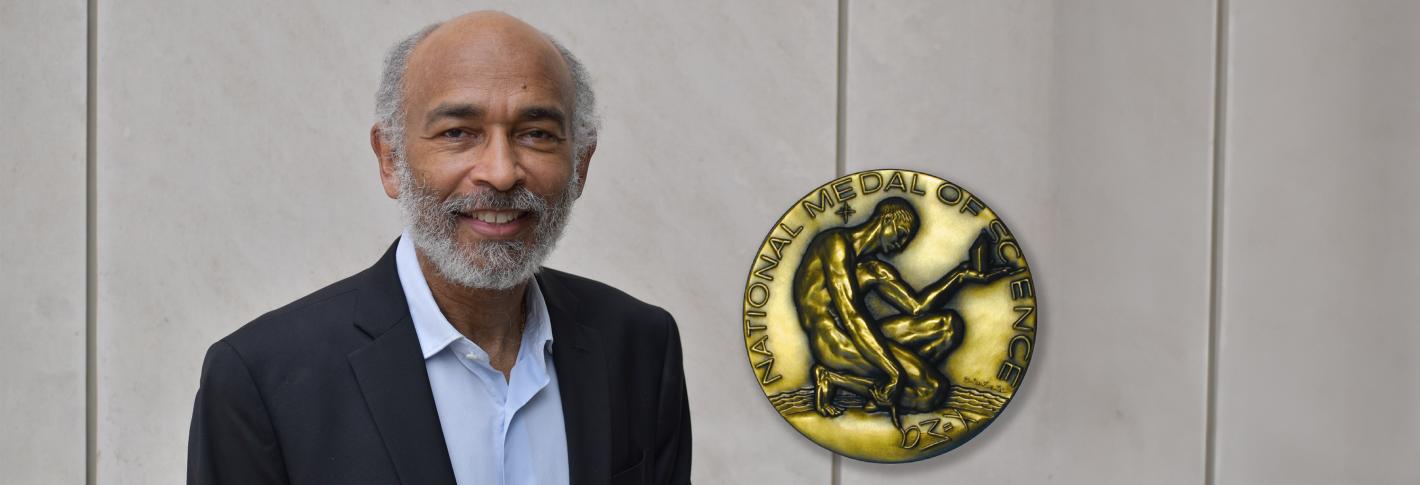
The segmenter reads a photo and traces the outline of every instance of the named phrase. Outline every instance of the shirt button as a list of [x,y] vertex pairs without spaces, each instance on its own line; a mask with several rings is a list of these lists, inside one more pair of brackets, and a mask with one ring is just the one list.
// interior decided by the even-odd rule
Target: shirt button
[[483,361],[482,356],[471,352],[467,354],[466,353],[465,357],[470,360],[475,361]]

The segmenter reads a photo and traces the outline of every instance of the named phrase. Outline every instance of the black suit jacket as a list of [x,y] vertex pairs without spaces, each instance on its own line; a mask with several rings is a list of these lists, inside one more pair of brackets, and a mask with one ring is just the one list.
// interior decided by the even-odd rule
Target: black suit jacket
[[[188,482],[194,484],[370,484],[453,485],[455,481],[420,348],[396,269],[393,245],[373,267],[258,318],[210,347],[204,362],[189,435]],[[549,311],[553,334],[553,359],[562,399],[572,485],[689,483],[691,433],[678,332],[670,314],[598,282],[546,269],[537,276]]]

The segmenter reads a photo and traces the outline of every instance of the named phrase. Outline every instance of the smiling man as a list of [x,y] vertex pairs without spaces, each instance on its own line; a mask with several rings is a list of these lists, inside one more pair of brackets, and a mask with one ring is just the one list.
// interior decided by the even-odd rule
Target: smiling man
[[395,46],[387,58],[370,139],[385,193],[399,202],[407,223],[404,233],[373,267],[254,320],[208,349],[189,436],[189,483],[214,484],[400,483],[409,484],[552,484],[689,483],[690,425],[678,334],[671,315],[606,285],[542,267],[585,183],[597,139],[594,101],[584,68],[570,52],[533,27],[499,12],[476,12],[424,29]]

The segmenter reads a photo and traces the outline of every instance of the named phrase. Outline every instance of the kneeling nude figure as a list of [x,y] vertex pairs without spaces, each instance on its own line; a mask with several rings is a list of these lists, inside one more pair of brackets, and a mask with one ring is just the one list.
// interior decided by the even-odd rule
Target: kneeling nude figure
[[[793,290],[800,323],[809,338],[810,350],[816,362],[812,370],[815,389],[815,408],[821,415],[833,418],[844,411],[830,403],[835,390],[844,389],[867,398],[866,410],[871,412],[887,406],[896,425],[901,412],[927,412],[937,409],[947,397],[948,381],[939,369],[946,356],[960,344],[964,329],[962,319],[954,310],[940,308],[965,282],[987,282],[1008,273],[1006,268],[986,274],[969,269],[965,262],[920,292],[914,291],[890,264],[879,258],[900,254],[919,229],[918,215],[908,202],[898,197],[881,200],[867,221],[857,226],[826,229],[812,239],[794,276]],[[877,321],[867,312],[863,298],[872,291],[903,313]]]

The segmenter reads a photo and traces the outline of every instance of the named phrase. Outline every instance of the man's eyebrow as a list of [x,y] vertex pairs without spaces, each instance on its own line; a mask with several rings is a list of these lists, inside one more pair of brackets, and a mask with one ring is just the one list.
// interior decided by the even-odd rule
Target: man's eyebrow
[[481,107],[470,104],[452,104],[444,103],[431,110],[426,117],[426,127],[431,124],[443,118],[472,119],[481,117],[485,114],[485,110]]
[[517,118],[521,121],[548,120],[561,124],[565,122],[566,117],[562,110],[556,107],[550,106],[531,106],[519,110]]

